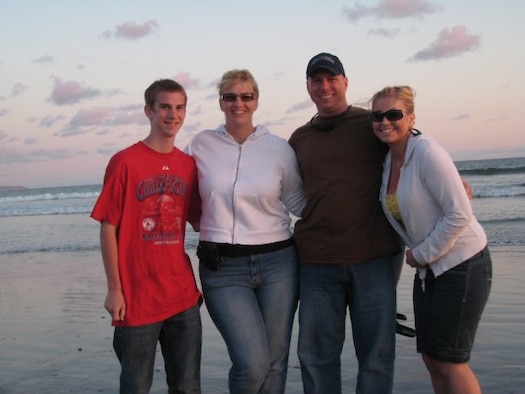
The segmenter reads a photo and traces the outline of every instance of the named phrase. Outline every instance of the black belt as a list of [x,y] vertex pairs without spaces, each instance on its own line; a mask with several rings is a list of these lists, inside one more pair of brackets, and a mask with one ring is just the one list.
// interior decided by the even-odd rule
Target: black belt
[[463,262],[466,263],[476,259],[480,257],[482,257],[488,253],[488,246],[485,246],[482,250],[474,255],[468,259]]
[[218,243],[217,246],[219,252],[221,256],[228,257],[239,257],[265,253],[274,252],[285,248],[294,245],[293,238],[285,240],[267,244],[257,245],[248,245],[234,244]]

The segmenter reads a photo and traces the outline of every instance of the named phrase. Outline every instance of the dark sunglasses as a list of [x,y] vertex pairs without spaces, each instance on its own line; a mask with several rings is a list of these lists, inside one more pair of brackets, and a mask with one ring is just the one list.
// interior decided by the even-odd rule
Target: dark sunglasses
[[385,117],[388,121],[398,121],[402,119],[404,115],[402,110],[396,109],[390,109],[390,110],[383,112],[377,111],[371,112],[371,117],[373,122],[382,122]]
[[257,98],[256,97],[254,93],[244,93],[238,94],[230,93],[226,93],[220,96],[220,97],[223,101],[228,102],[235,102],[238,96],[240,98],[242,102],[249,102],[253,101]]
[[309,124],[314,130],[319,131],[330,131],[338,127],[349,118],[349,114],[352,108],[350,105],[342,114],[336,116],[330,117],[321,117],[318,113],[313,116],[310,121]]

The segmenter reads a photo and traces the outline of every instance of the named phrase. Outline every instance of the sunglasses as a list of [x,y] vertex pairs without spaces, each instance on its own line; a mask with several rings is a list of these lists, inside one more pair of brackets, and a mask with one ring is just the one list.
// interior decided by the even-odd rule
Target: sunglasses
[[238,96],[240,98],[242,102],[249,102],[253,101],[257,98],[256,97],[254,93],[243,93],[239,94],[231,93],[225,93],[220,96],[221,99],[226,102],[235,102]]
[[396,109],[390,109],[390,110],[383,112],[377,111],[371,112],[371,117],[373,122],[382,122],[385,117],[388,121],[398,121],[402,119],[404,115],[402,110]]
[[345,120],[346,116],[346,111],[342,116],[338,116],[334,119],[327,120],[320,118],[318,113],[314,115],[311,119],[309,123],[312,128],[317,131],[329,131],[333,130],[337,126],[338,126]]

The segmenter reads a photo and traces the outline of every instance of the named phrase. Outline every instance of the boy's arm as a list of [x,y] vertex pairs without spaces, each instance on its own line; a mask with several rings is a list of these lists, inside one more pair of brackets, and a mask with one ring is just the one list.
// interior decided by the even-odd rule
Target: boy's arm
[[195,232],[200,232],[201,204],[201,200],[197,181],[195,185],[192,191],[190,202],[190,206],[188,212],[188,216],[187,220],[191,225]]
[[126,306],[123,294],[119,271],[118,258],[117,235],[117,228],[106,222],[101,223],[100,237],[102,257],[104,265],[107,280],[108,290],[104,305],[114,321],[120,321],[124,320],[126,310]]

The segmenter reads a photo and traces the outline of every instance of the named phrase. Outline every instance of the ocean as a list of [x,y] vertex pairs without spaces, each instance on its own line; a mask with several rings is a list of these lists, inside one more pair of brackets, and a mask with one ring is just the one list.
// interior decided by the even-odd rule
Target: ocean
[[[99,248],[98,223],[88,217],[101,189],[101,185],[86,185],[33,189],[26,189],[0,192],[0,237],[3,241],[0,245],[0,254],[57,251],[93,250]],[[499,159],[464,161],[457,161],[456,165],[460,173],[473,189],[472,206],[477,218],[483,226],[489,239],[489,245],[525,245],[525,157]],[[186,238],[187,248],[195,248],[197,241],[197,236],[189,227]],[[64,216],[60,221],[45,219],[56,215]]]

